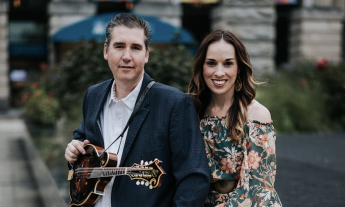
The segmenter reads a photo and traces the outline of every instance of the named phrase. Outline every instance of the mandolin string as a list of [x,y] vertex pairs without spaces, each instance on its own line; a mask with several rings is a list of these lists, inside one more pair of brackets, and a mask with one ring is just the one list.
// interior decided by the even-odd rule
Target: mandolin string
[[[114,171],[125,171],[126,169],[126,168],[106,168],[108,169],[100,168],[78,168],[78,169],[74,171],[77,172],[97,172]],[[149,170],[151,169],[139,168],[128,168],[127,167],[127,172],[133,172],[138,171]]]

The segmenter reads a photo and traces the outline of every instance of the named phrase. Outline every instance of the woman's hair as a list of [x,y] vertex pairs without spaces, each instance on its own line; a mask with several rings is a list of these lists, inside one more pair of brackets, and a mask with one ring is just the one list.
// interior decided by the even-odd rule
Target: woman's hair
[[221,41],[222,39],[226,42],[232,45],[235,49],[236,59],[238,67],[238,76],[242,84],[242,87],[240,91],[234,91],[233,103],[229,110],[228,118],[229,126],[228,136],[238,144],[244,134],[243,129],[244,124],[247,122],[247,107],[255,97],[256,93],[253,85],[261,84],[253,79],[252,71],[249,56],[243,43],[231,32],[222,30],[215,30],[204,38],[197,52],[193,67],[193,75],[188,89],[188,93],[191,97],[197,110],[199,121],[205,115],[205,111],[211,100],[211,91],[207,86],[203,76],[203,67],[205,60],[207,51],[210,44]]

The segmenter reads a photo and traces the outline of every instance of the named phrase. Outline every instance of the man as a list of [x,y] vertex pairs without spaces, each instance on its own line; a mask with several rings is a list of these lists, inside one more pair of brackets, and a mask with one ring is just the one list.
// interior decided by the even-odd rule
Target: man
[[[123,138],[118,140],[109,148],[108,152],[117,153],[120,161],[120,166],[130,166],[134,163],[138,163],[142,160],[149,161],[157,158],[164,162],[160,164],[167,174],[162,177],[162,187],[151,189],[145,186],[138,186],[128,176],[115,177],[108,186],[104,195],[96,203],[96,207],[143,206],[203,206],[207,196],[210,181],[209,172],[204,145],[199,129],[197,117],[193,103],[189,96],[174,88],[156,82],[146,96],[133,121],[130,125]],[[151,34],[148,23],[140,17],[130,14],[118,14],[110,21],[106,29],[106,40],[104,46],[104,57],[107,61],[113,74],[113,79],[90,87],[84,95],[83,108],[83,123],[74,131],[74,140],[67,145],[65,157],[70,163],[76,161],[79,154],[85,152],[83,147],[89,143],[106,148],[118,137],[124,128],[131,114],[136,103],[151,79],[144,71],[144,65],[148,62]]]

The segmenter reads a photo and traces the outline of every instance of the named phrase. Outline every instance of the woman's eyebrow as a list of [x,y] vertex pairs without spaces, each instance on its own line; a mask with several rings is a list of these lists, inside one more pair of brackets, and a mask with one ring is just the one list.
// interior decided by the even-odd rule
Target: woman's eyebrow
[[215,59],[209,58],[205,58],[208,60],[215,61]]
[[229,58],[224,61],[227,61],[234,60],[234,58]]

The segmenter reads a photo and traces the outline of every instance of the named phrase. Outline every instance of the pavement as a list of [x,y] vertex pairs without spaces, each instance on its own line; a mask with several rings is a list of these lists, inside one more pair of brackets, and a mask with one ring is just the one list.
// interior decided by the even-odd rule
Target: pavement
[[31,167],[29,162],[26,158],[28,152],[25,150],[24,143],[29,137],[24,124],[20,119],[0,119],[0,167],[0,206],[7,207],[43,207],[43,206]]
[[59,191],[51,173],[40,157],[31,140],[25,124],[23,120],[15,117],[1,114],[0,117],[0,197],[0,207],[65,207],[67,206],[59,194]]
[[[345,132],[340,133],[318,134],[278,135],[276,143],[277,153],[277,173],[275,187],[284,207],[325,207],[329,206],[336,207],[345,207]],[[62,201],[58,194],[58,190],[56,184],[47,168],[38,155],[36,150],[32,144],[24,122],[18,118],[0,117],[0,207],[41,207],[52,206],[61,207],[66,206]]]
[[276,177],[275,188],[282,202],[283,206],[288,207],[292,206],[295,207],[326,207],[330,206],[335,207],[345,207],[345,132],[341,133],[316,134],[288,135],[278,135],[276,141],[277,163],[277,173]]

